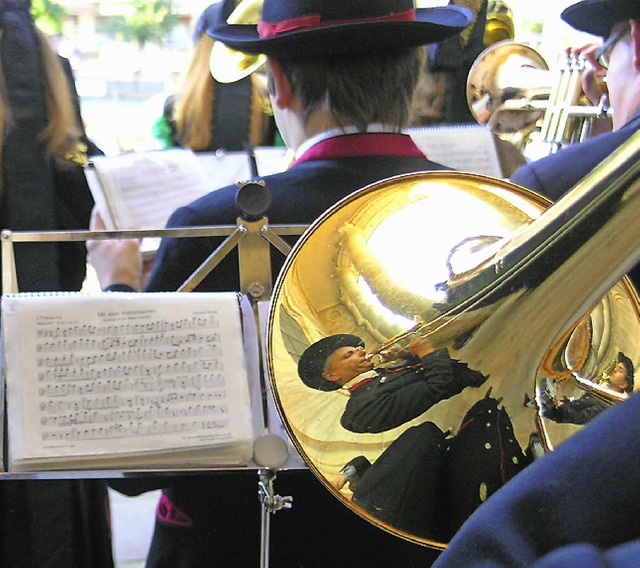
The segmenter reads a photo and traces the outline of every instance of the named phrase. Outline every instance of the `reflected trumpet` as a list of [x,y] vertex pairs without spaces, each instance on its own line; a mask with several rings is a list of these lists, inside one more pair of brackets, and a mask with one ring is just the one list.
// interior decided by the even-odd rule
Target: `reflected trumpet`
[[[262,67],[266,61],[266,56],[261,54],[257,55],[246,54],[230,48],[220,42],[216,41],[213,46],[210,58],[210,70],[214,79],[221,83],[231,83],[241,80]],[[227,19],[227,24],[258,24],[261,15],[263,0],[242,0]]]

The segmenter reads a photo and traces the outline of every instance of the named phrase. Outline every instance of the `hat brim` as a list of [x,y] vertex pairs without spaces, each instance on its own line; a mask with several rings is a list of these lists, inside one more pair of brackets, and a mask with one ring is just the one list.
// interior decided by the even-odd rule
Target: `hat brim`
[[577,30],[601,37],[606,38],[610,35],[612,27],[618,22],[624,21],[628,19],[640,16],[639,12],[626,2],[613,2],[610,0],[584,0],[566,8],[561,14],[561,18],[567,23]]
[[465,8],[456,6],[442,7],[416,10],[416,21],[369,21],[349,23],[285,32],[270,38],[260,39],[257,30],[257,25],[239,24],[225,24],[206,31],[211,37],[233,49],[250,54],[262,54],[278,57],[309,57],[371,51],[387,51],[440,42],[460,32],[472,22],[473,14]]

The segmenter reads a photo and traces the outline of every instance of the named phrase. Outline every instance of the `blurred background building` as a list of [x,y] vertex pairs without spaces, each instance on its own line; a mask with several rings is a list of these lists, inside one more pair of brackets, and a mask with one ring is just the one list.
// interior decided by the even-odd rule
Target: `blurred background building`
[[[193,28],[199,15],[210,2],[200,0],[32,0],[37,23],[51,38],[58,51],[71,60],[82,102],[82,110],[89,136],[109,155],[156,148],[158,144],[151,132],[153,122],[160,116],[165,98],[174,91],[191,53]],[[509,0],[508,5],[512,8],[516,41],[526,43],[539,50],[551,68],[566,46],[587,41],[560,20],[559,13],[573,0],[542,0],[536,3],[525,0]],[[440,0],[422,0],[417,3],[421,7],[447,4]]]

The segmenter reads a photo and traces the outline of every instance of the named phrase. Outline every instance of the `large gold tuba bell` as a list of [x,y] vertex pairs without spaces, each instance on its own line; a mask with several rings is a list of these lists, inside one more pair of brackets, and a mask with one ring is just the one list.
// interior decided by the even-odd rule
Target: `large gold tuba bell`
[[[266,56],[246,54],[230,48],[219,42],[215,42],[211,52],[210,65],[211,74],[219,83],[233,83],[247,76],[261,68],[266,61]],[[261,15],[263,0],[242,0],[226,20],[228,24],[257,24]]]
[[[358,514],[387,531],[417,543],[442,549],[463,521],[483,501],[539,454],[568,438],[581,425],[560,423],[548,416],[549,408],[559,401],[596,390],[604,408],[626,396],[600,384],[621,352],[637,367],[640,362],[640,302],[625,273],[639,260],[640,233],[630,230],[640,212],[640,132],[551,208],[544,198],[508,182],[461,172],[422,172],[390,178],[353,193],[321,216],[304,234],[289,255],[277,281],[271,303],[267,332],[267,364],[277,406],[289,435],[311,469],[335,496]],[[298,374],[298,362],[310,345],[335,334],[354,334],[363,340],[368,351],[396,358],[394,374],[380,361],[378,374],[366,373],[340,389],[329,392],[308,387]],[[418,344],[425,348],[422,369],[437,386],[427,395],[427,380],[410,382],[416,359],[405,354]],[[320,381],[331,366],[324,353],[314,364]],[[362,352],[346,349],[351,358]]]

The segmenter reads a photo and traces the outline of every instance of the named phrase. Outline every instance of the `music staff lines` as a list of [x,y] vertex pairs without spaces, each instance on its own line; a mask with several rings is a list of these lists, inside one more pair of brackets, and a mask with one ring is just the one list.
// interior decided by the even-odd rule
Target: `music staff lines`
[[107,426],[79,427],[75,426],[63,431],[46,431],[41,433],[42,440],[46,442],[67,441],[65,442],[108,439],[120,439],[132,436],[145,436],[152,435],[215,431],[215,430],[224,431],[229,425],[229,421],[225,419],[207,419],[205,420],[190,420],[182,422],[156,421],[149,423],[132,423],[128,424],[118,423]]
[[[149,334],[141,334],[135,337],[120,337],[112,335],[108,335],[101,339],[81,337],[71,339],[61,336],[52,341],[36,342],[36,352],[49,353],[75,351],[106,351],[116,349],[142,349],[152,347],[180,347],[184,345],[208,345],[218,343],[220,339],[220,333],[201,334],[193,333],[167,335],[162,333],[153,332]],[[51,337],[48,335],[38,335],[38,339]]]
[[[97,325],[93,324],[73,324],[63,325],[48,321],[46,326],[42,325],[36,330],[36,338],[84,338],[88,336],[109,337],[139,335],[147,333],[163,333],[178,331],[194,331],[208,329],[215,329],[219,327],[219,323],[214,314],[204,316],[193,316],[176,320],[156,319],[145,322],[125,322],[114,324]],[[100,317],[115,319],[119,314],[111,314],[99,313]],[[36,319],[38,324],[44,324],[47,316],[43,316]],[[54,325],[56,327],[48,327]]]
[[[192,389],[198,391],[202,389],[225,388],[225,379],[221,373],[198,373],[188,376],[163,376],[162,369],[139,366],[129,368],[117,367],[102,370],[61,369],[53,371],[49,370],[39,377],[39,381],[51,383],[57,381],[63,384],[49,384],[38,387],[38,395],[51,397],[60,396],[96,394],[105,394],[117,392],[162,392],[169,389]],[[207,370],[211,370],[212,361],[202,361],[201,366]],[[83,385],[74,383],[74,381],[87,382]],[[135,375],[130,378],[122,378],[130,375]]]

